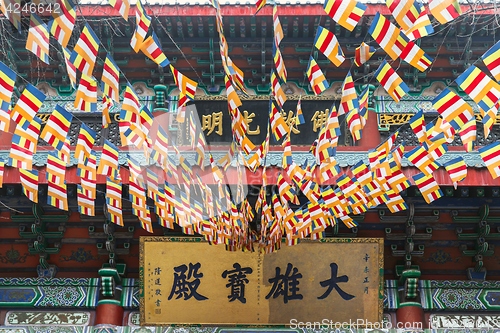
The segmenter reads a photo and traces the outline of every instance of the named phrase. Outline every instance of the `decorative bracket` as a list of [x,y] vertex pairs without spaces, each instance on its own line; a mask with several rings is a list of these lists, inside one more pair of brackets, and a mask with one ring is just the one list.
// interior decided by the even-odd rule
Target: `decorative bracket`
[[420,304],[418,289],[419,280],[421,273],[419,266],[412,266],[403,270],[400,265],[396,270],[399,277],[399,285],[402,287],[399,293],[400,299],[400,305],[405,304],[411,303],[415,303]]
[[101,279],[101,292],[102,298],[98,302],[98,304],[105,303],[111,303],[120,305],[121,293],[121,287],[122,279],[125,274],[126,266],[125,264],[117,264],[116,267],[110,267],[109,264],[104,264],[98,273]]
[[423,256],[425,248],[424,245],[419,245],[415,248],[414,240],[417,239],[417,240],[432,239],[432,228],[426,228],[426,234],[416,234],[415,218],[416,220],[414,203],[410,203],[406,222],[406,229],[404,234],[393,234],[391,228],[386,228],[385,231],[386,235],[386,239],[391,240],[405,240],[404,249],[398,249],[398,247],[395,243],[391,245],[392,256],[403,256],[405,261],[404,268],[409,270],[412,265],[412,256]]
[[[98,242],[96,245],[98,249],[98,255],[108,255],[108,265],[112,268],[116,266],[116,255],[128,255],[130,252],[130,243],[133,238],[135,228],[133,226],[129,226],[124,232],[115,232],[115,225],[110,221],[106,219],[103,225],[103,232],[96,232],[95,226],[88,226],[89,238],[99,239],[103,239],[105,242]],[[117,247],[116,240],[119,239],[124,239],[123,247]]]
[[[19,234],[21,238],[33,240],[28,245],[28,252],[31,254],[39,254],[39,265],[37,269],[40,276],[45,276],[54,277],[57,271],[57,266],[48,264],[49,254],[58,254],[62,244],[58,240],[63,238],[65,230],[65,223],[68,219],[67,215],[44,215],[44,212],[41,206],[37,204],[33,204],[32,209],[33,215],[29,216],[25,215],[10,215],[13,221],[31,223],[30,231],[27,231],[26,225],[19,225]],[[47,231],[47,222],[53,222],[62,222],[57,228],[57,231]],[[57,240],[53,243],[49,244],[48,239]]]

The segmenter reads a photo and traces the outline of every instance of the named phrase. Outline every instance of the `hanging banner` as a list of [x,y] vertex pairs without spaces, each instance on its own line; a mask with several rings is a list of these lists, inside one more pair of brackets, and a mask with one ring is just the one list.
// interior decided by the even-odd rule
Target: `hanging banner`
[[382,319],[383,285],[383,239],[374,238],[358,239],[327,239],[320,242],[305,241],[298,245],[289,247],[284,245],[276,253],[266,254],[258,252],[229,252],[222,246],[210,245],[196,238],[140,237],[140,257],[141,297],[140,301],[141,325],[197,324],[224,325],[246,324],[279,325],[295,325],[307,322],[319,322],[332,327],[350,324],[359,326],[362,320],[366,323],[380,323]]

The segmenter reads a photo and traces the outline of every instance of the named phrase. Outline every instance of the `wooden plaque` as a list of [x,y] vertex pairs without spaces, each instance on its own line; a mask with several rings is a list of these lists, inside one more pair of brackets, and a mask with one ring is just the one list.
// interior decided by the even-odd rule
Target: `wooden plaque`
[[210,245],[197,238],[140,237],[140,264],[141,292],[140,305],[141,325],[195,324],[224,325],[246,324],[251,325],[292,325],[297,322],[351,323],[360,325],[360,319],[367,323],[380,323],[382,319],[383,295],[383,239],[375,238],[337,239],[326,239],[320,242],[306,241],[291,247],[284,245],[277,252],[270,254],[255,252],[230,252],[225,250],[224,246]]

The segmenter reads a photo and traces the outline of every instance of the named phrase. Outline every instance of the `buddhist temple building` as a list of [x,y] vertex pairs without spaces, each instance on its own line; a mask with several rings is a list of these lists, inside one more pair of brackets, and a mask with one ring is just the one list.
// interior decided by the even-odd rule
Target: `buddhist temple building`
[[500,129],[497,112],[500,105],[500,10],[496,1],[416,0],[359,1],[351,0],[251,0],[136,0],[0,0],[0,333],[326,332],[459,332],[497,332],[500,328]]

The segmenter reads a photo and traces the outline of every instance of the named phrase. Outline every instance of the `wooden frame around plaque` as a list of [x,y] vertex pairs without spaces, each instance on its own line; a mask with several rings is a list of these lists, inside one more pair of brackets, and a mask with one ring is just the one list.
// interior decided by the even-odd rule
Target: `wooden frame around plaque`
[[[159,325],[201,325],[220,326],[224,325],[291,326],[293,322],[322,322],[328,325],[341,324],[360,327],[381,324],[383,311],[383,285],[384,243],[382,238],[332,238],[315,241],[304,240],[298,245],[289,247],[283,244],[280,250],[270,254],[255,252],[227,252],[223,245],[210,245],[200,238],[190,237],[154,237],[140,237],[140,320],[142,326]],[[239,293],[237,298],[225,273],[235,271],[236,263],[241,268],[247,268],[244,282],[239,281]],[[281,290],[278,284],[273,294],[273,280],[282,282]],[[241,297],[241,286],[245,290],[244,303]]]

